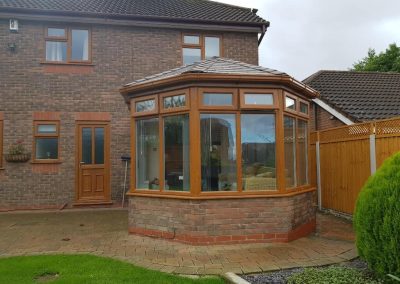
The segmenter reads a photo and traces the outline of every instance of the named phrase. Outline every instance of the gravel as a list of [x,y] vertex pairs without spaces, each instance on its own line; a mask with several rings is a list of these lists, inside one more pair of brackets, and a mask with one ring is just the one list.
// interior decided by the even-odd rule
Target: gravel
[[[295,268],[291,269],[285,269],[268,273],[261,274],[257,274],[241,275],[242,278],[249,282],[253,284],[285,284],[288,277],[294,274],[302,272],[305,268]],[[368,268],[366,263],[360,259],[357,258],[351,261],[344,262],[339,265],[359,270],[364,273],[368,273]]]

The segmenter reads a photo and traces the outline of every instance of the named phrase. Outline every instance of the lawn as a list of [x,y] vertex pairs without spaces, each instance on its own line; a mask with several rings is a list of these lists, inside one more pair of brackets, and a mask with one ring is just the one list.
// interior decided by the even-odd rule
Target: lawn
[[40,256],[24,256],[5,258],[0,258],[0,283],[16,283],[20,284],[27,283],[114,283],[161,283],[165,284],[169,283],[218,284],[226,283],[221,279],[216,277],[212,278],[191,279],[187,278],[142,268],[120,261],[106,258],[88,255],[44,255]]

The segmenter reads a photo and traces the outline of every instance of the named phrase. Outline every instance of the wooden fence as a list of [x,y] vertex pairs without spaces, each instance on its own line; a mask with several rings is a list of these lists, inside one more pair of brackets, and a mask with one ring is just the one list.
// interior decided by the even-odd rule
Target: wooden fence
[[354,209],[357,197],[362,187],[370,175],[374,173],[384,160],[400,150],[400,118],[383,120],[366,123],[355,124],[343,127],[335,128],[311,133],[310,138],[310,163],[311,183],[318,187],[319,195],[318,195],[320,207],[337,211],[349,214],[353,214]]

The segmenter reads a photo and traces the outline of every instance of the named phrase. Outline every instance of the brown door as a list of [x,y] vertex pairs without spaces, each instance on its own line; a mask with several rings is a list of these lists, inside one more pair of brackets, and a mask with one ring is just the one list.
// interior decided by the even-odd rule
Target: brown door
[[78,124],[77,129],[77,135],[78,139],[77,148],[77,195],[76,199],[77,203],[108,203],[111,201],[110,194],[110,153],[110,140],[109,125],[105,123],[92,123],[88,124]]

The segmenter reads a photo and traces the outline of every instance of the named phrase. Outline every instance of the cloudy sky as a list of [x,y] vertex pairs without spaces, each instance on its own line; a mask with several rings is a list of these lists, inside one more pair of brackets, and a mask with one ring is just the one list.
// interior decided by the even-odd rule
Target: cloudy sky
[[225,3],[259,9],[258,14],[272,23],[259,49],[260,57],[260,65],[281,70],[301,80],[320,69],[337,70],[346,70],[351,67],[354,62],[366,56],[368,48],[373,48],[378,52],[385,50],[389,44],[395,42],[400,45],[400,0],[337,0],[333,1],[323,0],[217,0]]

